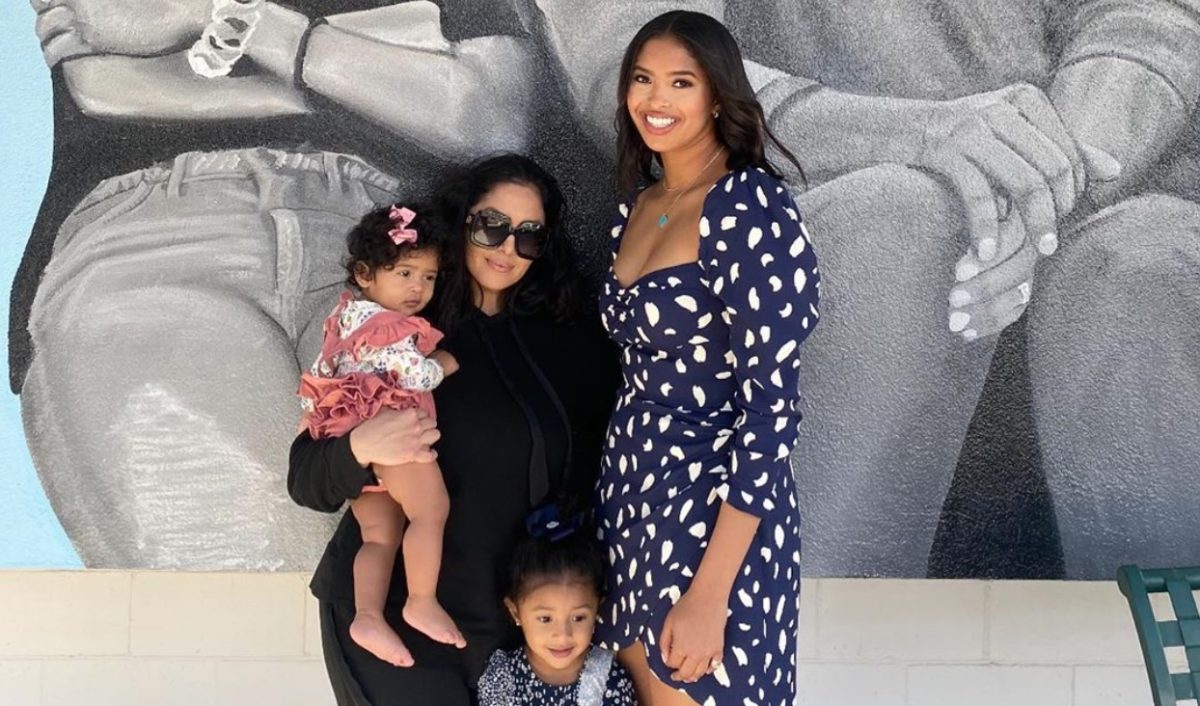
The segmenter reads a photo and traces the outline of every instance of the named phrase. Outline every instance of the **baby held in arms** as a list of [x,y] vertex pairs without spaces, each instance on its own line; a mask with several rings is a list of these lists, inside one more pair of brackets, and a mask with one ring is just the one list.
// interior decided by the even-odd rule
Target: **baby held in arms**
[[[434,416],[433,389],[459,366],[451,354],[435,349],[443,335],[418,314],[430,303],[438,274],[442,234],[424,206],[398,204],[368,213],[348,235],[348,283],[354,291],[345,292],[325,322],[322,351],[309,372],[301,377],[299,392],[304,410],[302,425],[315,439],[342,436],[386,407],[399,410],[416,408]],[[353,562],[355,617],[348,631],[355,642],[382,660],[401,667],[413,665],[412,655],[384,618],[383,611],[397,552],[402,547],[408,595],[402,616],[412,627],[439,642],[465,647],[465,638],[435,597],[449,500],[437,463],[416,463],[398,466],[372,466],[380,485],[369,485],[350,507],[361,528],[363,543]]]

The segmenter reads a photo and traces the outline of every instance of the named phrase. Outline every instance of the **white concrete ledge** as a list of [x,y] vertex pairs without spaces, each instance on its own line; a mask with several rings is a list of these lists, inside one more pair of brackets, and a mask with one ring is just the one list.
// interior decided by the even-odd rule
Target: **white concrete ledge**
[[[280,574],[60,571],[1,571],[0,576],[0,703],[4,706],[169,706],[180,704],[331,706],[332,698],[322,663],[317,604],[307,592],[307,574]],[[825,706],[1012,706],[1150,706],[1151,699],[1128,609],[1113,582],[956,581],[806,579],[803,585],[798,703]]]

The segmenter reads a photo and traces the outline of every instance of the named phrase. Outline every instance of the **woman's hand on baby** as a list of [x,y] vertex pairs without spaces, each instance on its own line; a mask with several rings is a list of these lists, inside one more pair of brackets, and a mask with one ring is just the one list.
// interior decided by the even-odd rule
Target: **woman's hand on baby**
[[671,676],[672,680],[691,683],[710,672],[712,665],[721,663],[724,646],[724,636],[727,619],[728,596],[721,597],[717,591],[706,591],[703,587],[694,585],[685,592],[668,613],[664,623],[659,643],[664,664],[674,670]]
[[436,452],[430,447],[441,437],[433,418],[420,410],[412,409],[401,411],[385,408],[372,418],[362,423],[350,432],[350,447],[355,459],[364,467],[370,464],[389,465],[400,465],[412,463],[432,463],[436,458]]
[[454,356],[448,352],[440,349],[434,351],[429,357],[438,363],[442,367],[444,376],[449,376],[458,370],[459,366],[458,362]]

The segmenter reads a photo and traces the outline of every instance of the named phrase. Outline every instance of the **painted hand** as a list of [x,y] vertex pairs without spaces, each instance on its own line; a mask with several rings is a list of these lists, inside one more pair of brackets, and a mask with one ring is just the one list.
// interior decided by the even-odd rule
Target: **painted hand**
[[998,334],[1022,315],[1032,296],[1034,270],[1040,254],[1037,247],[1026,235],[1023,221],[1017,218],[1009,218],[999,223],[999,250],[1009,254],[980,272],[975,254],[971,252],[961,258],[956,269],[956,283],[949,292],[949,330],[968,342]]
[[999,222],[1013,212],[1023,221],[1024,230],[1045,253],[1051,242],[1057,242],[1057,222],[1075,208],[1076,200],[1086,187],[1086,168],[1078,146],[1067,131],[1051,103],[1041,90],[1029,84],[1016,84],[1002,89],[944,102],[932,111],[918,165],[949,179],[962,200],[974,255],[982,265],[1013,254],[1000,252]]
[[[957,261],[955,269],[956,284],[950,290],[948,300],[950,307],[948,321],[950,331],[960,335],[967,342],[998,334],[1022,315],[1033,295],[1033,276],[1038,259],[1055,254],[1060,244],[1056,233],[1046,233],[1036,240],[1028,237],[1026,222],[1010,213],[1006,199],[999,197],[997,209],[1001,215],[998,225],[998,243],[995,254],[989,262],[984,262],[973,247]],[[1120,174],[1120,166],[1111,155],[1082,143],[1079,147],[1089,181],[1110,181]]]
[[1073,210],[1090,182],[1114,180],[1121,170],[1115,159],[1099,149],[1073,141],[1046,95],[1029,84],[1016,85],[943,103],[928,126],[920,164],[950,180],[963,202],[972,247],[955,265],[956,284],[950,291],[949,329],[969,341],[997,334],[1020,317],[1033,294],[1033,271],[1039,256],[1050,256],[1059,248],[1058,223]]

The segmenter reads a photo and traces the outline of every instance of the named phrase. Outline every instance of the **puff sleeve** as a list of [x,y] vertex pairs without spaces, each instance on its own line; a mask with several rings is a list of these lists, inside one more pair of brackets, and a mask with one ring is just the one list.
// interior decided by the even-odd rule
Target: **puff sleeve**
[[704,283],[725,308],[720,312],[730,329],[728,358],[737,386],[734,402],[736,417],[726,480],[718,490],[724,500],[739,509],[762,517],[784,506],[779,493],[793,489],[788,457],[796,443],[799,420],[799,347],[818,323],[819,273],[811,242],[792,197],[783,183],[758,168],[748,168],[720,180],[706,199],[700,223],[700,261]]

